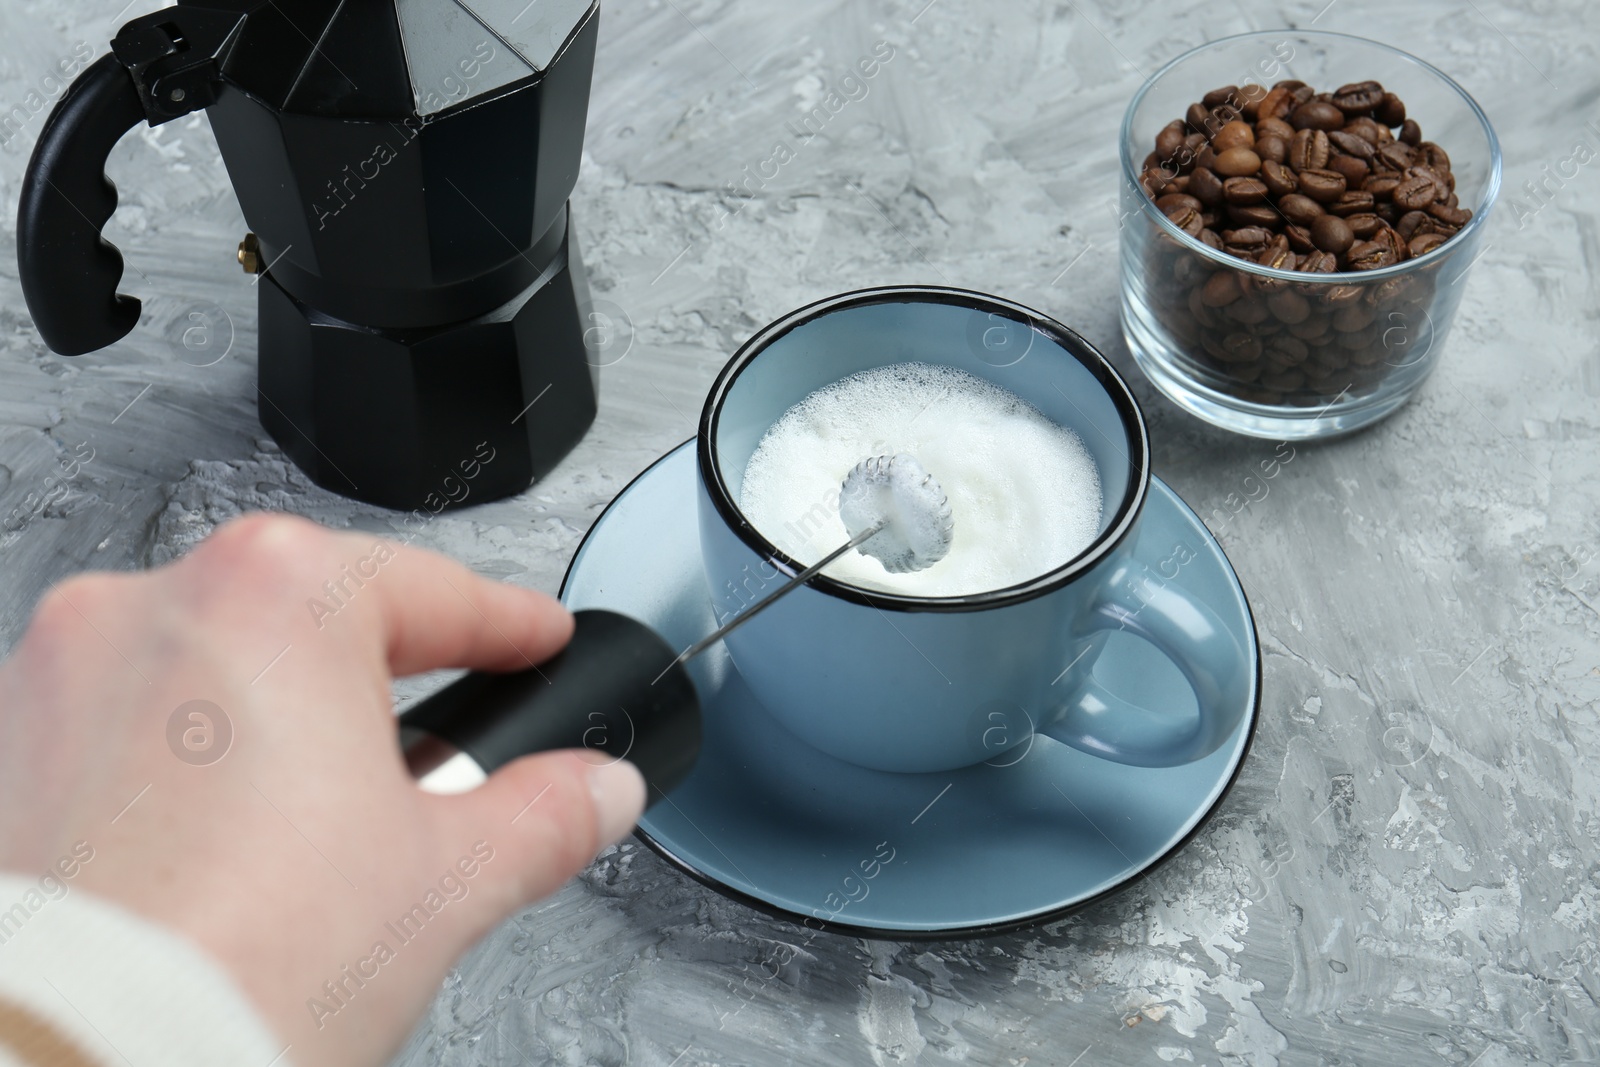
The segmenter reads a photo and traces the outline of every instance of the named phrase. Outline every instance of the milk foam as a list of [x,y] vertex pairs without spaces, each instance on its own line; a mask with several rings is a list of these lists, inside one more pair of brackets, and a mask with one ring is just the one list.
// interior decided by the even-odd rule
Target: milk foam
[[915,456],[946,492],[954,517],[954,540],[948,556],[923,571],[891,574],[877,561],[856,551],[845,554],[823,573],[858,586],[926,597],[966,595],[1016,585],[1068,563],[1093,541],[1100,529],[1101,489],[1098,468],[1078,437],[1011,392],[957,369],[920,363],[900,363],[847,376],[806,396],[767,430],[749,460],[742,482],[739,506],[755,527],[786,554],[809,565],[849,539],[838,512],[841,483],[852,467],[868,456],[905,453]]

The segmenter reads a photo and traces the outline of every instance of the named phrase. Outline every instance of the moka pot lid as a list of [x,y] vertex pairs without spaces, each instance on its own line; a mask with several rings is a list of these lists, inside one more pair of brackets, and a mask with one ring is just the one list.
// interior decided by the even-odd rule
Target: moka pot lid
[[275,108],[292,113],[359,119],[425,118],[543,73],[598,6],[593,0],[182,0],[180,5],[243,13],[247,17],[237,40],[221,62],[226,79]]

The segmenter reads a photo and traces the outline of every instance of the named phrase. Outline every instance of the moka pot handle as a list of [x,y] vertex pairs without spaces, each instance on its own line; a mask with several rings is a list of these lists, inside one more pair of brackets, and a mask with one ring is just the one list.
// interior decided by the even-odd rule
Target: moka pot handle
[[39,137],[25,173],[18,208],[17,237],[19,275],[26,303],[45,344],[60,355],[77,355],[104,348],[127,335],[139,321],[140,300],[117,292],[123,266],[122,254],[100,234],[117,205],[116,189],[105,173],[106,160],[119,139],[142,120],[157,125],[214,103],[221,79],[222,61],[237,40],[245,15],[201,8],[169,8],[130,21],[119,31],[110,52],[83,70],[55,105]]
[[61,355],[77,355],[103,348],[125,336],[137,323],[142,302],[116,291],[123,271],[123,256],[99,232],[116,208],[117,191],[103,171],[110,152],[121,136],[146,117],[136,86],[125,67],[110,53],[85,68],[53,109],[36,144],[23,181],[18,209],[17,238],[19,275],[27,306],[46,345]]

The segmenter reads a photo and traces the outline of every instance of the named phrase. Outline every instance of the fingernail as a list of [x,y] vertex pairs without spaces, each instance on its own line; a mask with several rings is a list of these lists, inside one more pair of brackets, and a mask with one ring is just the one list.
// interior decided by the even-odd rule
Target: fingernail
[[599,847],[603,848],[617,843],[629,834],[642,814],[646,798],[646,786],[642,775],[632,763],[624,760],[618,760],[591,769],[588,774],[588,782],[595,804],[598,826]]

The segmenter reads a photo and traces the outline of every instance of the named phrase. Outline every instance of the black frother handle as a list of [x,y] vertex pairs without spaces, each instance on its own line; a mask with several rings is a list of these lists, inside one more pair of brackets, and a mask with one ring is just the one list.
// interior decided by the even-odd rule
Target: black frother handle
[[123,134],[146,118],[137,87],[129,73],[113,54],[106,54],[85,69],[71,85],[48,117],[25,173],[19,201],[17,231],[19,275],[27,306],[45,343],[56,352],[70,357],[103,348],[125,336],[138,323],[141,302],[116,292],[123,268],[122,254],[100,235],[117,204],[116,189],[103,172],[109,153]]
[[650,627],[625,615],[600,609],[575,612],[576,629],[570,642],[556,657],[537,667],[510,673],[472,672],[400,715],[401,738],[409,753],[429,736],[447,742],[487,773],[525,754],[562,749],[587,748],[632,761],[647,780],[651,805],[687,777],[700,753],[701,711],[693,681],[672,647]]

